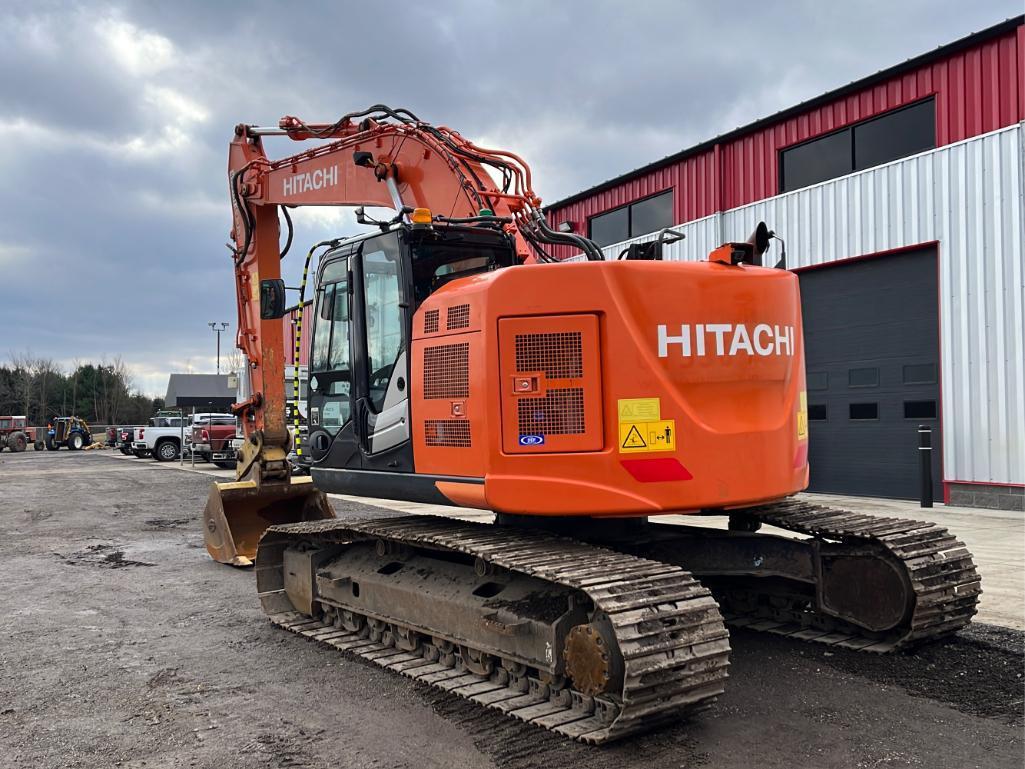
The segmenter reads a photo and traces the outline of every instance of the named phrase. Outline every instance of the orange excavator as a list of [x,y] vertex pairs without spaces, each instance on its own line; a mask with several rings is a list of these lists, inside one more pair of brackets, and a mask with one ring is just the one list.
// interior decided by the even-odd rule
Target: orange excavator
[[[662,725],[709,706],[724,689],[730,651],[727,624],[866,651],[887,652],[955,632],[973,616],[981,585],[970,554],[948,531],[929,523],[856,514],[793,498],[808,484],[808,428],[799,290],[795,274],[762,265],[772,234],[762,224],[749,242],[724,244],[698,263],[662,260],[664,245],[681,236],[669,230],[608,260],[590,239],[548,227],[526,164],[511,152],[487,149],[403,110],[378,105],[323,125],[285,117],[277,127],[237,126],[228,157],[240,346],[249,364],[252,395],[237,406],[246,434],[236,482],[214,485],[205,515],[207,549],[220,562],[255,566],[259,596],[269,619],[285,628],[524,721],[596,744]],[[358,220],[377,226],[370,234],[318,244],[308,254],[300,290],[305,292],[311,256],[321,250],[313,293],[313,330],[308,402],[310,478],[290,478],[281,316],[287,303],[279,264],[293,237],[287,210],[300,205],[357,206]],[[324,492],[431,503],[493,512],[494,524],[437,516],[335,517]],[[265,135],[313,142],[304,152],[272,161],[262,148]],[[685,514],[701,524],[720,516],[726,526],[659,524],[663,514]],[[391,207],[395,218],[374,222],[362,206]],[[551,254],[557,245],[571,245],[582,255],[561,261]],[[281,248],[280,216],[289,228]]]

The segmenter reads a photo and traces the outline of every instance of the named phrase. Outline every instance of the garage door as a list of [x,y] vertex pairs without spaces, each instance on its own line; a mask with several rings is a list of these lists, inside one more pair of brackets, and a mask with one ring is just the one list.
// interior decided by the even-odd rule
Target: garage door
[[800,273],[808,383],[810,491],[899,498],[918,498],[920,485],[917,444],[919,423],[933,427],[933,461],[934,497],[941,499],[939,408],[939,335],[936,249],[928,249],[815,269]]

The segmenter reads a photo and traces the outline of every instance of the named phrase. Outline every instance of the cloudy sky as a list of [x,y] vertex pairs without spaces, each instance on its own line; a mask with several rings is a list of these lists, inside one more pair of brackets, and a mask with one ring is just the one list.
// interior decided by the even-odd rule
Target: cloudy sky
[[[408,107],[425,119],[454,127],[481,144],[512,149],[532,163],[537,192],[548,202],[1022,12],[1021,0],[821,2],[721,2],[469,0],[418,3],[270,2],[50,3],[0,0],[0,321],[0,359],[24,350],[62,363],[123,357],[143,391],[162,396],[169,371],[214,371],[214,338],[207,321],[235,322],[232,273],[226,243],[230,220],[225,173],[227,144],[236,122],[275,124],[284,113],[319,122],[379,102]],[[348,211],[306,208],[297,212],[296,270],[306,243],[358,232]],[[267,146],[272,154],[289,154],[288,141]]]

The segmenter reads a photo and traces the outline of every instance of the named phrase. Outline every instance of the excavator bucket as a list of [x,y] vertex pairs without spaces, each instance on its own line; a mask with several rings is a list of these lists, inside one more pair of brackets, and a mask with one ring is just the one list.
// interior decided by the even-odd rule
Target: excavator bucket
[[211,557],[219,562],[241,567],[253,565],[259,540],[269,526],[296,522],[334,518],[335,514],[323,492],[315,488],[310,477],[297,477],[288,482],[259,484],[250,480],[213,484],[204,513],[204,531],[206,546]]

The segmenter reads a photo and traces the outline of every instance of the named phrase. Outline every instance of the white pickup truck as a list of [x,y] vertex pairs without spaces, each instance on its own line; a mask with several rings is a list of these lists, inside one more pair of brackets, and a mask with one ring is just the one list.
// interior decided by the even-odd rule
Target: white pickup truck
[[[132,443],[132,452],[137,458],[150,455],[159,461],[171,461],[177,459],[181,453],[183,436],[187,447],[191,438],[191,417],[165,416],[158,416],[151,419],[148,426],[135,428]],[[198,414],[194,417],[210,416]]]

